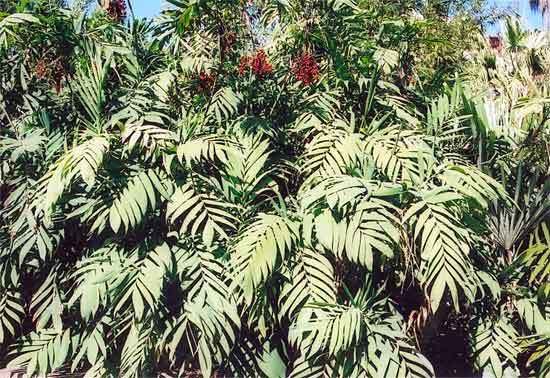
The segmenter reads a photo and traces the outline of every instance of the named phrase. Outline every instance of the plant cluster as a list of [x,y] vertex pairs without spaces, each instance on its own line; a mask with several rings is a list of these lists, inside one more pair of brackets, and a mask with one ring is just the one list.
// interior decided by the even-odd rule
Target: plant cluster
[[[24,369],[31,375],[83,373],[88,377],[198,376],[257,377],[416,377],[489,375],[497,377],[550,375],[550,183],[550,49],[547,35],[524,30],[518,22],[508,18],[500,52],[493,50],[476,22],[478,1],[454,0],[444,2],[323,0],[176,0],[154,20],[125,20],[122,6],[113,18],[105,11],[117,1],[102,2],[102,9],[87,13],[85,2],[19,1],[0,21],[0,365]],[[56,61],[62,62],[63,79],[56,80]]]

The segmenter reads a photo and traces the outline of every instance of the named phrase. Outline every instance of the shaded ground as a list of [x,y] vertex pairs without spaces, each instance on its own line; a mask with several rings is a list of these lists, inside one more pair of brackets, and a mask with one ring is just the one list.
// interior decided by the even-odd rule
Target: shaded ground
[[467,326],[460,323],[466,320],[455,318],[451,315],[448,320],[440,326],[440,330],[430,341],[430,342],[423,346],[422,350],[425,355],[432,363],[437,377],[481,377],[473,372],[470,365],[466,340],[468,339],[467,331]]

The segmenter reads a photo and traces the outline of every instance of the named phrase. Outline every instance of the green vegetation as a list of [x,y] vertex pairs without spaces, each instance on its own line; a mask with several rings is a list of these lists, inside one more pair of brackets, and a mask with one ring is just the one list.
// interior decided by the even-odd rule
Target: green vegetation
[[486,374],[497,377],[527,375],[543,377],[550,375],[550,40],[548,35],[524,30],[515,19],[507,19],[502,41],[492,48],[478,26],[485,16],[482,1],[352,0],[168,0],[173,6],[154,20],[133,20],[123,0],[103,0],[98,10],[85,12],[87,1],[76,1],[70,9],[61,0],[0,1],[0,234],[0,366],[21,367],[34,374],[82,372],[88,377],[116,376],[339,377],[421,377]]

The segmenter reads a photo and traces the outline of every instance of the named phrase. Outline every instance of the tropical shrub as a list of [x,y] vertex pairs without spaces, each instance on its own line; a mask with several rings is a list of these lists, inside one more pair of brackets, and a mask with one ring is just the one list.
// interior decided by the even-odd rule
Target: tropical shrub
[[153,21],[133,19],[124,1],[103,1],[99,10],[87,13],[84,1],[67,8],[63,2],[25,1],[0,21],[1,139],[0,152],[0,361],[36,374],[82,372],[89,376],[197,375],[210,376],[426,376],[456,374],[431,349],[445,333],[461,333],[459,345],[467,354],[453,366],[494,375],[549,374],[550,248],[548,184],[550,54],[547,35],[524,31],[510,19],[503,50],[496,52],[474,33],[463,33],[467,52],[439,59],[427,53],[435,45],[447,52],[438,23],[474,30],[476,24],[467,11],[449,22],[450,10],[404,1],[393,2],[336,0],[288,1],[168,0],[172,6]]

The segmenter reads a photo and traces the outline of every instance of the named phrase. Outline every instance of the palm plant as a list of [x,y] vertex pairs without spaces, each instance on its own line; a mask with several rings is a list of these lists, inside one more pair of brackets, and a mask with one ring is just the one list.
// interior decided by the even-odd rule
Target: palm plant
[[[523,77],[518,71],[488,71],[477,58],[461,73],[467,80],[451,79],[434,95],[435,84],[416,71],[448,69],[421,55],[438,35],[424,21],[407,13],[417,8],[413,1],[401,7],[343,0],[261,1],[253,11],[240,1],[170,0],[171,7],[153,22],[126,20],[109,10],[111,1],[95,13],[68,12],[45,1],[36,0],[27,8],[0,21],[2,105],[0,155],[0,359],[31,374],[76,371],[91,376],[215,375],[226,376],[434,376],[440,367],[423,352],[430,331],[444,328],[442,320],[463,313],[470,319],[468,344],[472,369],[500,376],[521,368],[542,376],[548,371],[548,206],[544,179],[523,183],[532,160],[541,178],[549,168],[539,149],[547,135],[548,116],[545,83],[531,78],[529,92],[514,92],[503,102],[522,114],[509,123],[489,119],[482,94],[502,76]],[[516,65],[524,52],[516,48],[510,57]],[[415,296],[417,306],[405,307],[406,297]],[[529,353],[529,364],[523,364],[519,354]],[[38,65],[50,59],[60,66]]]

